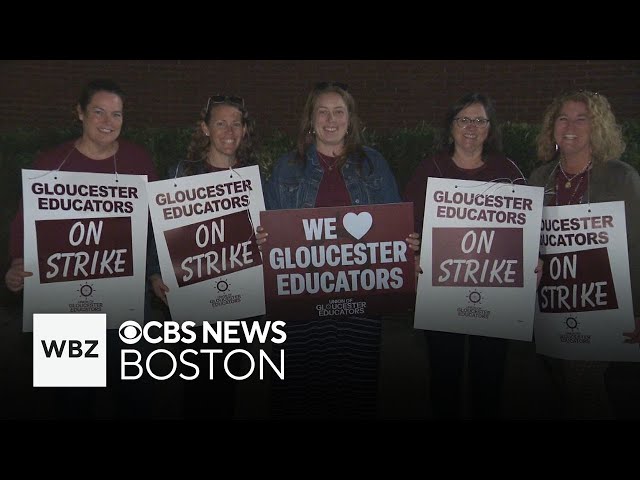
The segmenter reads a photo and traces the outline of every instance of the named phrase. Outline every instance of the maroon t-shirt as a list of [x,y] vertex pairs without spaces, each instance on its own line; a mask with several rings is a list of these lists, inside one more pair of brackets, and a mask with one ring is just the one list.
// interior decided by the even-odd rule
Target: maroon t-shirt
[[421,232],[424,214],[427,177],[483,181],[493,181],[503,183],[513,182],[525,185],[526,181],[518,166],[504,155],[489,155],[484,165],[475,169],[463,169],[457,166],[448,152],[441,152],[433,157],[424,159],[418,166],[405,188],[403,196],[404,201],[414,202],[414,216],[416,228],[415,232]]
[[229,167],[219,167],[212,165],[207,162],[205,164],[205,168],[209,173],[220,172],[228,170],[230,170]]
[[[143,147],[124,140],[118,140],[119,144],[118,150],[115,154],[115,167],[114,163],[114,156],[101,160],[93,160],[79,152],[74,146],[76,140],[72,140],[40,154],[29,168],[36,170],[54,170],[59,168],[59,171],[101,173],[114,173],[116,167],[119,174],[147,175],[149,182],[159,180],[155,166],[149,153]],[[9,251],[10,259],[20,258],[24,256],[23,250],[24,246],[23,213],[22,200],[19,209],[11,225]]]
[[322,179],[320,183],[316,199],[315,207],[343,206],[347,205],[351,205],[351,199],[341,172],[341,169],[337,167],[337,157],[327,156],[317,152],[319,163],[321,164],[324,171]]

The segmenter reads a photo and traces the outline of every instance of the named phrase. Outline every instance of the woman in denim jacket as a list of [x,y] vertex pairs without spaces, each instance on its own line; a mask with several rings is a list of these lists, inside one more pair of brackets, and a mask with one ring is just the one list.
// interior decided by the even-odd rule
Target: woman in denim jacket
[[[301,121],[296,151],[288,154],[278,160],[264,189],[266,208],[271,209],[282,209],[375,204],[401,202],[394,176],[382,155],[373,149],[362,145],[361,127],[354,100],[344,84],[323,82],[316,85],[307,98]],[[377,408],[381,322],[380,318],[345,317],[333,318],[324,317],[320,320],[301,319],[287,323],[287,380],[274,382],[271,398],[272,414],[276,416],[342,418],[375,417]],[[419,248],[418,233],[413,233],[405,240],[416,252]],[[268,233],[258,226],[257,243],[264,243]]]
[[304,109],[296,151],[286,154],[277,161],[264,191],[267,209],[310,208],[324,206],[377,204],[401,202],[394,176],[382,155],[374,149],[362,145],[361,124],[357,115],[354,98],[344,89],[347,85],[321,83],[310,93]]

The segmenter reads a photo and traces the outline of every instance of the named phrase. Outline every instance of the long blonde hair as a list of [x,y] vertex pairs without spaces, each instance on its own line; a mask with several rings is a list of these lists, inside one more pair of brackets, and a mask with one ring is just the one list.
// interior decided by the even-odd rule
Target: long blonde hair
[[593,164],[620,158],[625,150],[626,145],[623,139],[621,127],[617,122],[610,104],[604,95],[583,90],[563,94],[555,98],[545,111],[540,132],[537,138],[537,152],[539,160],[546,162],[554,158],[558,155],[554,134],[555,123],[564,104],[571,101],[584,103],[589,113],[591,122],[591,129],[590,142]]

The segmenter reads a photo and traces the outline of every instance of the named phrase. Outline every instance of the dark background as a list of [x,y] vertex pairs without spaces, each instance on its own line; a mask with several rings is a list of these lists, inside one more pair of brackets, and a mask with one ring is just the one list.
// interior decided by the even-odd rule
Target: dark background
[[249,111],[256,120],[259,134],[268,135],[276,129],[294,135],[308,90],[318,81],[338,81],[347,83],[358,104],[362,120],[367,128],[381,132],[403,127],[412,127],[422,121],[438,125],[449,104],[469,91],[480,91],[495,98],[499,121],[539,123],[545,108],[553,97],[564,91],[579,88],[600,92],[608,97],[619,120],[640,119],[640,60],[414,60],[262,60],[32,60],[0,61],[0,132],[32,127],[62,127],[72,122],[71,112],[83,85],[91,78],[108,77],[120,83],[127,93],[125,128],[188,126],[195,122],[209,95],[223,93],[244,96]]

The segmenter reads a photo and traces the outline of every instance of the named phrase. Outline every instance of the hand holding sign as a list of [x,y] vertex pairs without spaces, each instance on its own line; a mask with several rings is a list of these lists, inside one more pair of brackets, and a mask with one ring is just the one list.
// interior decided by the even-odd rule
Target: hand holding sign
[[259,250],[262,251],[262,244],[264,244],[267,240],[267,238],[269,234],[263,229],[265,228],[261,226],[257,226],[256,231],[255,240]]
[[636,316],[635,319],[635,330],[632,332],[625,332],[624,331],[623,336],[628,337],[628,338],[624,340],[624,343],[640,343],[640,316]]
[[541,279],[542,278],[544,262],[541,258],[539,258],[537,264],[537,265],[534,271],[536,274],[536,287],[538,287]]
[[170,290],[168,286],[164,283],[162,278],[160,274],[152,274],[149,278],[152,290],[156,296],[162,300],[164,304],[168,306],[168,303],[166,293]]
[[14,293],[20,292],[24,286],[24,278],[32,276],[33,274],[32,272],[28,272],[24,270],[24,263],[23,258],[17,258],[12,261],[11,266],[7,272],[5,276],[5,282],[8,289]]

